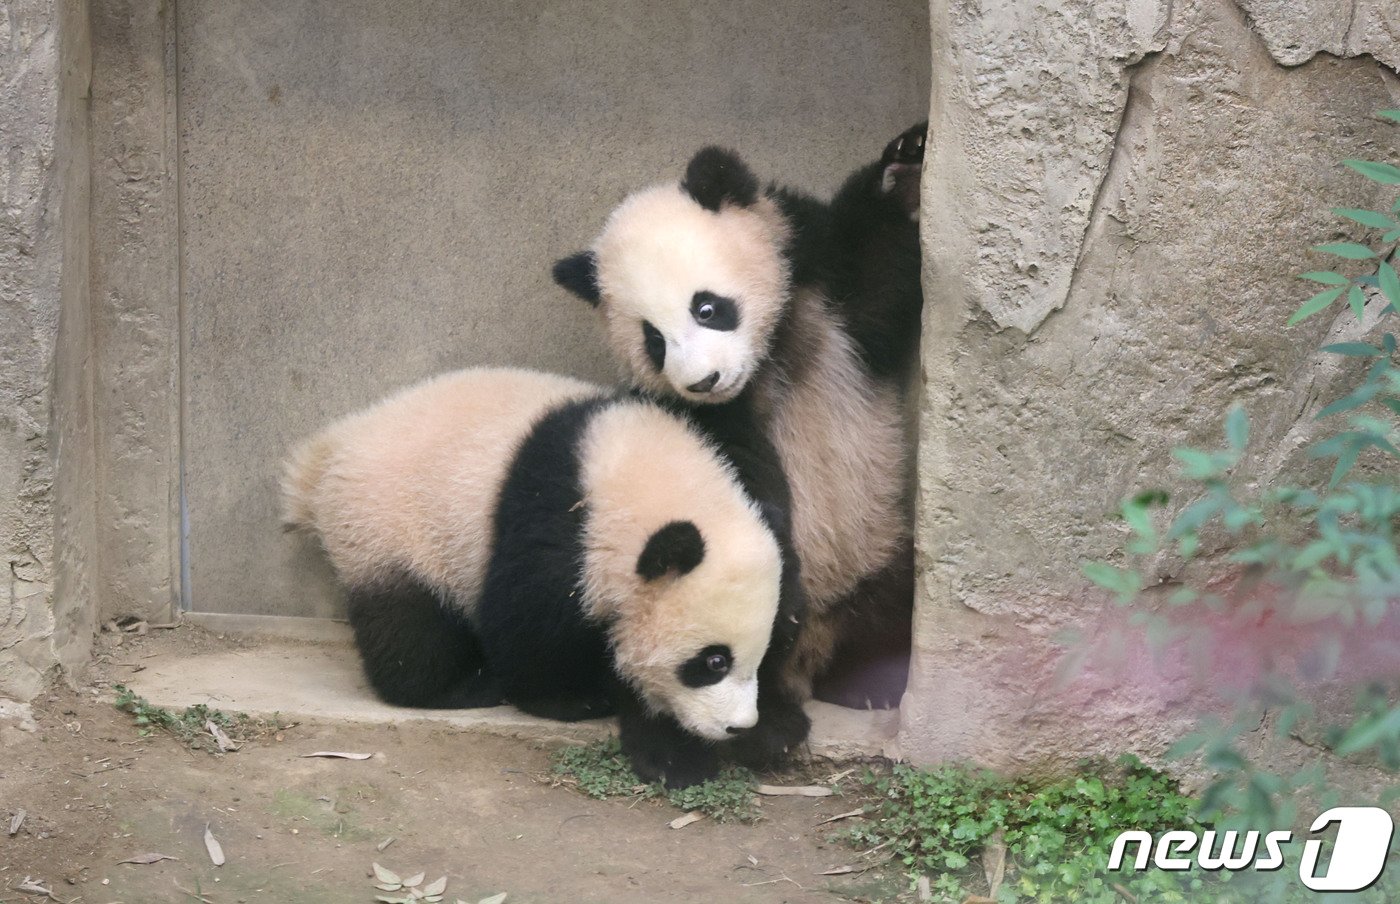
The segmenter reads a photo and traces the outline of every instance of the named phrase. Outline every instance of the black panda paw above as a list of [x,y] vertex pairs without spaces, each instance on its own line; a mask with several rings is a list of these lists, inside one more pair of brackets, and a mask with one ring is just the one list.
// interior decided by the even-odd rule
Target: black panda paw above
[[918,215],[921,193],[921,177],[926,144],[927,122],[922,122],[903,132],[887,145],[881,157],[880,192],[896,199],[904,210],[913,218]]
[[718,775],[721,763],[717,750],[709,743],[683,730],[670,717],[645,715],[623,709],[620,720],[620,740],[623,753],[638,776],[646,782],[663,782],[668,789],[680,789],[712,779]]
[[806,741],[810,728],[810,720],[799,702],[787,702],[763,712],[758,724],[726,744],[726,753],[739,764],[754,770],[768,770],[780,765]]
[[644,782],[661,782],[670,790],[683,789],[715,778],[720,772],[720,759],[714,748],[696,739],[687,739],[689,743],[675,744],[658,744],[638,743],[624,744],[624,750],[634,771]]

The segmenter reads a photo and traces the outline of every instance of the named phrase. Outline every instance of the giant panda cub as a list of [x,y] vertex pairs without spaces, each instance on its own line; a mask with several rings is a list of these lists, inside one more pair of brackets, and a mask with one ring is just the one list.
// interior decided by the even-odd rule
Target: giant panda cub
[[619,395],[579,381],[525,370],[481,369],[451,373],[426,381],[333,424],[298,447],[285,469],[283,487],[288,525],[316,532],[348,594],[348,615],[370,684],[390,704],[424,707],[483,707],[509,702],[528,713],[569,720],[619,713],[621,744],[639,775],[680,788],[716,774],[721,743],[753,730],[759,719],[759,670],[777,625],[776,646],[791,645],[800,594],[782,594],[783,565],[778,540],[728,464],[684,421],[647,400]]
[[[736,153],[706,147],[690,160],[682,180],[637,191],[613,211],[590,249],[555,263],[554,280],[598,309],[612,351],[635,384],[682,407],[732,456],[752,453],[756,435],[767,441],[791,490],[790,529],[809,609],[784,678],[789,695],[802,700],[838,659],[850,673],[824,697],[848,705],[896,706],[906,678],[914,582],[902,399],[917,348],[922,300],[917,215],[926,124],[919,124],[891,142],[880,160],[852,173],[829,205],[776,185],[765,190]],[[758,499],[768,499],[771,488],[751,479],[747,487]]]

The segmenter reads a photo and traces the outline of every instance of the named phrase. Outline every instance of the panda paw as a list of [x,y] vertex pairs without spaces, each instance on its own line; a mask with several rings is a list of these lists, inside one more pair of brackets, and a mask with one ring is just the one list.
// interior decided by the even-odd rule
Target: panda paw
[[880,193],[894,197],[910,217],[918,217],[921,192],[921,178],[928,122],[922,122],[899,135],[886,146],[881,158]]
[[720,759],[717,751],[708,743],[686,732],[668,718],[635,717],[624,711],[620,726],[620,738],[622,749],[633,769],[642,780],[650,783],[659,781],[672,790],[688,787],[716,777],[720,770]]
[[806,740],[811,723],[799,702],[786,701],[765,711],[758,724],[727,744],[727,754],[740,764],[754,770],[768,770],[780,765]]

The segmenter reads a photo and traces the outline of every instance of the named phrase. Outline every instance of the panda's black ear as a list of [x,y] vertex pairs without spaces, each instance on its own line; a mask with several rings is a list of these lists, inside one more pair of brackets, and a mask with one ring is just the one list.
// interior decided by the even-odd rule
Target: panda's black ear
[[704,557],[705,549],[703,538],[695,524],[689,521],[673,521],[663,526],[651,535],[638,559],[636,569],[639,576],[648,581],[654,580],[670,573],[679,576],[687,574],[700,564]]
[[600,301],[600,291],[597,280],[596,256],[590,251],[583,251],[558,261],[553,265],[552,272],[553,278],[556,283],[596,307]]
[[717,212],[723,204],[728,203],[743,207],[751,206],[758,200],[759,181],[735,152],[711,145],[697,152],[688,164],[682,186],[702,207]]

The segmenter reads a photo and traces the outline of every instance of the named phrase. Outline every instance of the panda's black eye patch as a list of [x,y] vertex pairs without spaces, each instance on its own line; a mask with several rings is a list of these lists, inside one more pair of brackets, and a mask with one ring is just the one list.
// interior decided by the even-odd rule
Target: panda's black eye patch
[[697,688],[716,684],[727,676],[732,666],[732,654],[729,647],[722,645],[709,645],[682,664],[678,670],[678,677],[686,687]]
[[734,300],[708,291],[698,291],[693,297],[691,307],[692,318],[701,326],[719,331],[732,331],[737,328],[739,321],[738,307]]
[[660,373],[664,368],[666,349],[666,343],[662,334],[649,321],[642,321],[642,328],[645,352],[657,372]]

